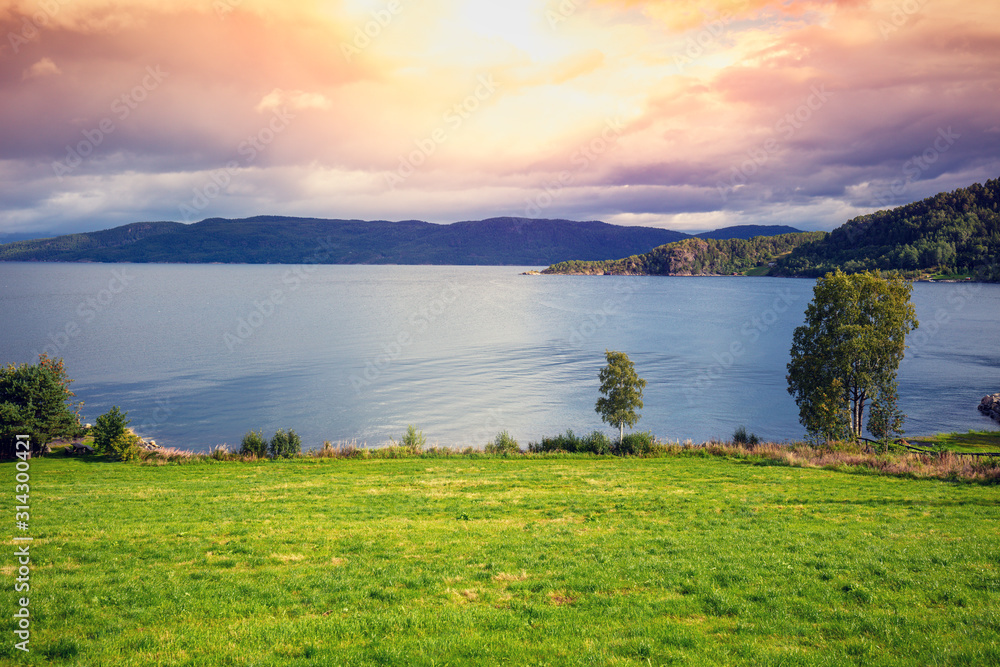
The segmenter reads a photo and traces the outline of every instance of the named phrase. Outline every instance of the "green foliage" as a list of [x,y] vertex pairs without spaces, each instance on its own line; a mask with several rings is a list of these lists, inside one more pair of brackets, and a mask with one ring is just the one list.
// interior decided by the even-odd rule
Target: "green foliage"
[[493,442],[487,444],[485,448],[485,452],[491,454],[499,454],[504,455],[520,453],[520,448],[516,440],[505,430],[497,434]]
[[8,365],[0,368],[0,458],[6,459],[15,457],[16,435],[29,434],[32,454],[37,454],[45,444],[58,437],[70,437],[79,435],[83,432],[79,419],[79,410],[83,403],[73,404],[69,401],[74,395],[68,386],[73,382],[66,375],[63,359],[52,359],[42,353],[37,364]]
[[116,454],[115,445],[127,431],[130,421],[127,417],[127,412],[122,412],[118,406],[113,406],[108,412],[98,417],[92,430],[95,450],[100,453],[111,454]]
[[263,458],[268,456],[268,441],[263,438],[262,432],[256,432],[252,430],[244,435],[241,441],[241,447],[238,453],[243,456],[253,456],[259,458]]
[[596,430],[584,437],[576,436],[571,429],[567,429],[566,433],[551,437],[544,437],[540,443],[530,443],[528,448],[530,452],[547,452],[590,453],[601,455],[610,454],[612,449],[610,439],[602,432]]
[[597,261],[574,261],[562,262],[551,266],[542,273],[555,274],[655,275],[710,275],[742,273],[768,263],[776,257],[806,243],[817,241],[826,236],[826,232],[801,232],[771,236],[760,236],[749,239],[732,238],[723,240],[695,238],[681,240],[660,246],[647,253],[617,260]]
[[400,442],[402,446],[407,447],[417,452],[421,451],[426,444],[426,438],[421,431],[417,430],[413,425],[408,425],[406,431],[403,435]]
[[649,432],[632,432],[623,436],[619,444],[613,447],[612,452],[619,456],[647,456],[654,453],[656,446],[655,437]]
[[120,460],[125,462],[132,461],[138,458],[141,451],[141,440],[137,434],[127,430],[114,439],[110,444],[110,451]]
[[643,407],[642,394],[647,382],[637,375],[633,363],[624,352],[606,351],[607,365],[601,370],[599,377],[601,384],[600,391],[604,396],[598,399],[595,408],[606,424],[619,427],[621,444],[625,425],[632,428],[638,421],[640,415],[636,412]]
[[101,453],[111,455],[123,461],[134,460],[138,456],[140,441],[139,437],[128,429],[127,412],[122,412],[118,406],[114,406],[106,413],[98,417],[92,430],[95,450]]
[[797,247],[788,257],[778,260],[774,273],[781,275],[819,276],[838,268],[848,273],[879,269],[900,271],[911,277],[925,273],[964,274],[986,281],[1000,281],[1000,265],[996,262],[1000,254],[1000,178],[898,207],[879,211],[852,219],[825,237]]
[[760,443],[760,440],[756,434],[752,433],[748,434],[745,426],[741,425],[733,432],[732,441],[735,444],[747,445],[754,446]]
[[294,430],[285,431],[282,429],[278,429],[270,441],[268,451],[269,455],[273,458],[288,458],[301,453],[301,440]]
[[904,354],[906,334],[918,325],[910,298],[912,287],[898,276],[883,277],[878,271],[848,275],[838,270],[819,279],[814,289],[814,298],[807,307],[805,324],[795,329],[787,377],[789,393],[794,396],[800,412],[800,421],[814,440],[839,440],[861,436],[865,406],[871,400],[872,409],[867,428],[879,438],[887,440],[902,432],[903,416],[896,404],[896,372]]
[[609,454],[612,450],[612,444],[610,439],[605,433],[595,430],[581,441],[577,451],[582,452],[587,452],[600,455]]

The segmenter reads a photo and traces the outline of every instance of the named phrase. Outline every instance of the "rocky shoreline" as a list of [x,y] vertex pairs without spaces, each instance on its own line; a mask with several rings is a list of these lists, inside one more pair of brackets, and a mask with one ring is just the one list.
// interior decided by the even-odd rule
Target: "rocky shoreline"
[[977,409],[986,416],[990,417],[1000,423],[1000,393],[996,393],[996,394],[984,396],[981,401],[981,402]]

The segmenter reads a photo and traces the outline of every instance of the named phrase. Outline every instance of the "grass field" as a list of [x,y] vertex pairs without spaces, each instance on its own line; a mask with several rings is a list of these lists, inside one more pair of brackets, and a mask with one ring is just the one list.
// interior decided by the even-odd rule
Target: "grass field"
[[[762,665],[1000,665],[1000,487],[761,464],[714,457],[679,456],[654,459],[551,457],[366,460],[298,459],[276,462],[137,466],[86,458],[32,460],[31,654],[16,651],[7,619],[0,660],[11,664],[148,665]],[[14,465],[0,464],[12,515]],[[12,583],[15,559],[10,545],[1,565]],[[4,617],[11,620],[15,596],[9,583]]]
[[947,451],[971,453],[984,452],[990,452],[995,453],[1000,452],[1000,431],[975,431],[971,430],[966,433],[948,433],[925,437],[912,438],[912,443],[918,446],[935,446]]

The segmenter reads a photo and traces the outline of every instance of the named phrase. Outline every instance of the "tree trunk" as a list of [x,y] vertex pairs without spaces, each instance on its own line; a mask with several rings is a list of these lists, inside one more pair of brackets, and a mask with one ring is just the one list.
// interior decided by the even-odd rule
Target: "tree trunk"
[[620,428],[620,442],[619,440],[620,447],[623,443],[623,433],[624,425],[625,424],[621,423],[619,424]]
[[863,417],[867,395],[863,391],[859,400],[858,409],[858,415],[857,434],[859,438],[862,436],[863,428]]

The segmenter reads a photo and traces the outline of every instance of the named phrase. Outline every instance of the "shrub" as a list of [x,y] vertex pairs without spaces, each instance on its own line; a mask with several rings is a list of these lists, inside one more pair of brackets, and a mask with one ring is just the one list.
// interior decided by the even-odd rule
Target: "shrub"
[[289,458],[301,452],[301,440],[294,430],[285,431],[280,428],[271,439],[269,447],[269,453],[272,458]]
[[632,455],[639,456],[647,455],[653,452],[655,441],[653,435],[649,432],[633,432],[628,434],[624,434],[620,443],[612,448],[613,453],[620,456]]
[[92,431],[95,450],[105,454],[117,454],[117,448],[127,444],[127,439],[123,439],[128,430],[127,428],[130,421],[127,417],[127,412],[122,412],[118,406],[113,406],[108,412],[98,417]]
[[418,430],[412,425],[408,425],[406,430],[401,439],[400,444],[405,447],[409,448],[418,454],[426,444],[426,439],[422,432]]
[[735,431],[732,437],[733,444],[756,446],[761,441],[753,432],[748,435],[745,426],[740,425]]
[[582,439],[578,451],[592,453],[602,455],[610,454],[612,450],[612,444],[610,439],[605,433],[595,430],[588,436]]
[[141,451],[141,439],[135,433],[130,430],[126,430],[113,440],[110,445],[112,453],[121,461],[131,461],[138,458]]
[[540,443],[533,443],[529,444],[529,451],[534,452],[546,452],[559,451],[574,452],[578,451],[581,440],[575,435],[571,429],[567,429],[566,433],[550,437],[543,437]]
[[572,453],[583,453],[606,454],[611,453],[611,441],[605,434],[599,431],[594,431],[590,435],[582,437],[576,436],[570,428],[563,434],[543,438],[540,443],[529,443],[529,452],[549,452],[562,451]]
[[239,453],[242,456],[253,456],[258,458],[262,458],[268,455],[268,442],[263,437],[262,432],[256,432],[251,430],[243,436]]
[[498,433],[493,442],[486,445],[485,449],[486,453],[507,455],[520,453],[520,449],[516,440],[506,431]]

